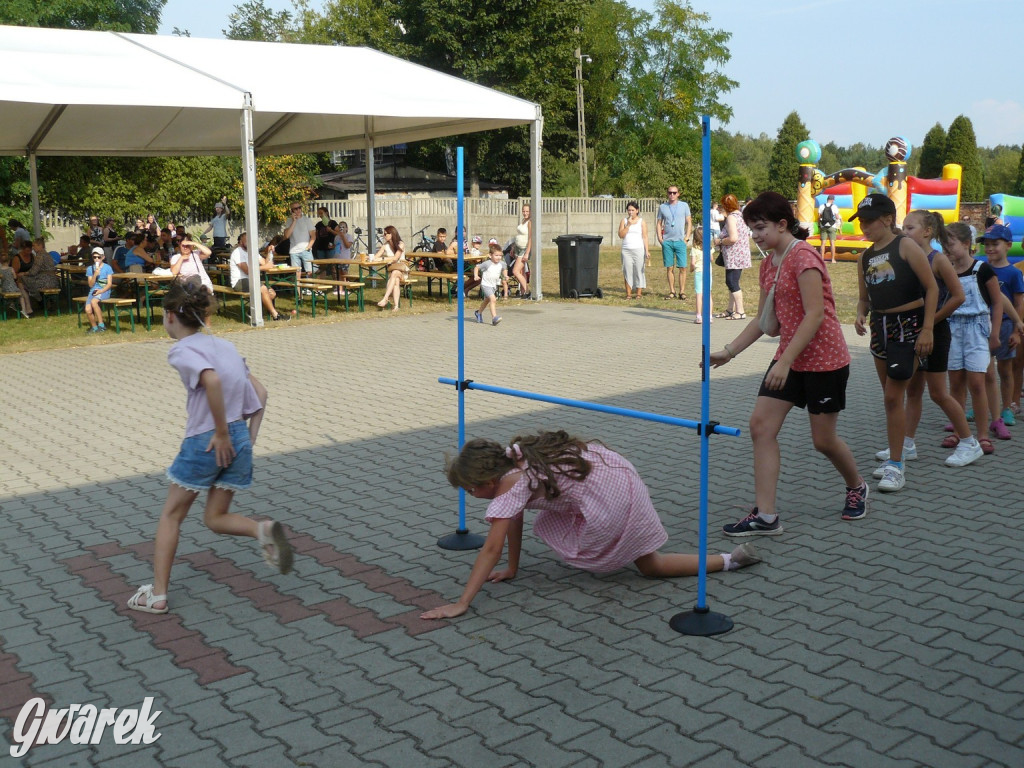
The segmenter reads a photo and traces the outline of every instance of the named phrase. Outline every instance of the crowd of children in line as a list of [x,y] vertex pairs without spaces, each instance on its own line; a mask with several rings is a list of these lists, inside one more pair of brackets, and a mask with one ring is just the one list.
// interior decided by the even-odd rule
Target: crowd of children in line
[[[912,210],[898,230],[895,204],[884,194],[869,194],[850,218],[859,219],[864,236],[872,244],[858,258],[859,298],[855,329],[859,335],[870,333],[870,349],[883,393],[888,445],[875,455],[881,463],[873,474],[880,492],[897,492],[906,485],[906,461],[918,458],[915,434],[921,417],[923,386],[949,419],[942,445],[955,450],[944,460],[947,466],[964,467],[995,450],[990,436],[1007,441],[1019,411],[1023,355],[1016,355],[1024,333],[1024,275],[1006,259],[1013,232],[1001,221],[990,225],[976,241],[984,245],[985,261],[973,257],[974,238],[969,227],[959,221],[946,226],[941,216],[927,210]],[[761,298],[757,316],[724,350],[711,354],[712,366],[725,365],[763,334],[780,336],[779,349],[763,380],[749,427],[754,447],[755,505],[749,516],[722,529],[729,536],[779,535],[783,529],[774,504],[780,461],[777,435],[787,414],[794,406],[808,409],[814,447],[828,457],[847,483],[842,520],[858,520],[867,514],[868,485],[858,473],[852,453],[836,432],[836,416],[844,409],[850,357],[836,317],[831,285],[823,257],[803,241],[809,233],[797,223],[787,200],[773,193],[764,193],[742,211],[759,247],[770,252],[760,269]],[[973,410],[966,410],[966,391],[970,390]],[[974,418],[977,435],[967,423]]]

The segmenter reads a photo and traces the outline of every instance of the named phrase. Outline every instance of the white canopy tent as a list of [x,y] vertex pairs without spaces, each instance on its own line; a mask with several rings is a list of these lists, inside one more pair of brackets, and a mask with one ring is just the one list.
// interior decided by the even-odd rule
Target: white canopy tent
[[[368,49],[0,26],[0,154],[29,157],[35,228],[39,229],[36,157],[51,155],[150,156],[241,154],[242,159],[247,232],[257,232],[255,155],[365,148],[369,158],[377,146],[526,124],[531,126],[531,197],[535,202],[533,236],[535,293],[540,299],[540,149],[542,118],[539,105]],[[340,75],[355,75],[350,81],[360,84],[340,98],[324,98],[323,88]],[[252,281],[252,322],[263,324],[257,281]],[[250,271],[255,274],[256,248],[250,249]],[[372,173],[368,185],[368,199],[374,196]],[[370,204],[370,232],[375,225]]]

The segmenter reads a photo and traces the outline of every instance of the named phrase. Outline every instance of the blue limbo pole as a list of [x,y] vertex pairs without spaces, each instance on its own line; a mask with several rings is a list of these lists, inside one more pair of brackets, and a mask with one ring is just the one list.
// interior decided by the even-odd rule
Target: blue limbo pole
[[[465,376],[464,268],[464,200],[463,147],[457,147],[457,224],[456,239],[458,256],[457,261],[457,288],[458,306],[457,310],[458,328],[457,338],[458,350],[457,362],[459,381],[464,380]],[[438,544],[441,548],[453,550],[479,549],[485,541],[482,536],[470,534],[466,524],[466,508],[465,489],[459,488],[459,518],[457,531],[438,540]],[[460,452],[465,442],[465,392],[460,388],[458,395],[458,445]]]
[[708,419],[710,411],[710,358],[711,248],[710,214],[711,204],[711,183],[710,120],[708,115],[703,115],[701,120],[702,138],[703,184],[702,192],[703,220],[702,314],[706,321],[702,326],[702,349],[701,420],[704,428],[700,429],[700,486],[698,592],[697,603],[692,611],[677,614],[670,619],[670,627],[683,634],[706,636],[728,632],[733,626],[733,621],[727,616],[709,611],[706,601],[708,513],[709,435],[712,422]]
[[[460,397],[464,395],[464,390],[468,389],[488,392],[526,399],[633,418],[700,430],[702,426],[700,422],[648,412],[549,395],[541,394],[464,380],[460,387],[458,380],[439,376],[438,383],[459,386]],[[736,436],[741,434],[739,429],[715,424],[709,428],[717,434]]]

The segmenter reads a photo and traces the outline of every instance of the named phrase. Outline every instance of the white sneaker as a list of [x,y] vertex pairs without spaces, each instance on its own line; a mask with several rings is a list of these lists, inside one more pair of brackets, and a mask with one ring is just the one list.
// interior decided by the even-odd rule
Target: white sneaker
[[958,444],[955,450],[945,461],[946,466],[959,467],[971,464],[983,455],[982,447],[978,441],[974,438],[969,445],[964,439]]
[[[911,448],[904,446],[903,455],[903,460],[914,460],[918,458],[916,443],[915,446]],[[888,448],[876,452],[875,459],[879,461],[888,461],[890,457],[890,452]],[[881,477],[879,473],[876,477]]]
[[894,464],[890,463],[886,463],[882,468],[882,477],[877,487],[880,492],[893,492],[901,490],[905,485],[905,479],[903,470]]

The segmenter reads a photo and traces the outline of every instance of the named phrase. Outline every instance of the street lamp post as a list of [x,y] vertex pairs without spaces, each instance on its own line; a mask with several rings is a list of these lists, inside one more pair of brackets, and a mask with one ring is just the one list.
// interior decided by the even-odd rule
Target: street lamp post
[[576,67],[577,99],[578,127],[578,148],[580,183],[580,193],[582,197],[589,197],[588,182],[587,156],[583,78],[583,63],[592,61],[590,56],[582,53],[578,46],[574,51],[577,60]]

